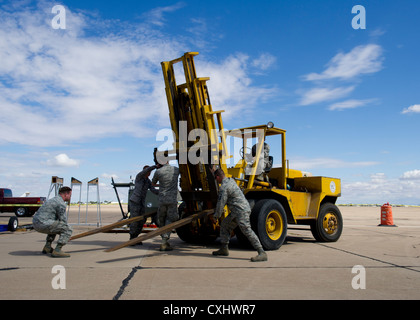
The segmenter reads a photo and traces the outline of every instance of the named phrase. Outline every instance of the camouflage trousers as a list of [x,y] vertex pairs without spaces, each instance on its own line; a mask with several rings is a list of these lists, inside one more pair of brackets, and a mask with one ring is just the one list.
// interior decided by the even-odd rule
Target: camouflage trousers
[[258,238],[252,229],[250,223],[250,213],[246,212],[237,214],[238,213],[231,212],[226,218],[222,220],[220,228],[220,233],[221,241],[222,245],[228,245],[231,235],[232,231],[238,226],[242,232],[248,239],[252,246],[257,250],[262,249],[262,246]]
[[41,233],[47,234],[46,241],[50,243],[54,241],[57,234],[59,235],[59,239],[58,239],[57,243],[63,245],[67,244],[72,234],[72,228],[66,222],[62,221],[52,221],[54,220],[42,222],[35,220],[33,222],[33,226],[35,230]]
[[[159,228],[160,227],[167,225],[176,221],[179,219],[178,211],[177,207],[177,203],[172,203],[170,204],[160,204],[158,211],[158,215],[157,220]],[[170,237],[171,231],[168,232],[161,235],[163,241],[164,240],[168,240]]]
[[[132,239],[138,237],[142,230],[146,219],[143,219],[139,221],[136,221],[130,224],[130,229],[129,233],[130,235],[130,239]],[[142,204],[137,203],[132,201],[130,201],[130,218],[132,218],[143,215],[145,213],[145,209]]]

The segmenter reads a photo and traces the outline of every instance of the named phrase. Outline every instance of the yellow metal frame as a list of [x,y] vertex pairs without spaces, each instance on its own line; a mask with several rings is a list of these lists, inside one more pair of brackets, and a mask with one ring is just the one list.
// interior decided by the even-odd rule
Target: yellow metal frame
[[[186,152],[191,148],[188,142],[179,138],[186,133],[180,132],[180,121],[187,121],[187,133],[195,129],[202,129],[208,134],[208,141],[200,146],[208,148],[212,163],[222,168],[227,175],[236,178],[245,195],[252,193],[260,199],[265,198],[281,199],[288,215],[289,222],[296,223],[308,219],[316,219],[321,203],[325,197],[338,198],[341,194],[341,183],[340,179],[324,177],[304,177],[301,171],[289,169],[286,157],[286,131],[278,128],[265,125],[247,127],[228,132],[224,130],[222,118],[222,111],[213,111],[206,82],[210,79],[197,77],[194,61],[197,52],[187,52],[182,57],[161,63],[165,82],[165,87],[168,103],[171,126],[175,134],[174,148],[171,152],[176,154],[178,160],[180,152]],[[209,165],[200,164],[179,163],[181,178],[181,186],[182,192],[189,194],[193,202],[200,197],[196,195],[203,192],[210,194],[212,200],[206,205],[207,209],[216,206],[217,188],[214,184],[214,178],[209,176],[213,168]],[[267,176],[277,181],[277,185],[273,187],[255,180],[257,167],[266,137],[281,134],[281,167],[273,168]],[[259,138],[254,162],[248,180],[242,180],[247,163],[243,158],[232,168],[227,168],[226,161],[230,156],[227,149],[226,134],[243,139],[243,148],[246,149],[246,139],[251,138]],[[186,82],[180,85],[176,83],[174,67],[175,63],[182,63]],[[288,180],[293,180],[294,190],[288,190]]]
[[[202,129],[207,133],[208,137],[207,143],[200,146],[208,148],[210,156],[206,165],[201,163],[194,165],[186,163],[179,163],[181,178],[181,187],[182,191],[191,193],[196,192],[206,192],[211,193],[211,197],[217,197],[217,191],[212,184],[213,178],[208,177],[212,168],[212,164],[220,167],[227,173],[226,158],[228,157],[226,140],[221,113],[225,111],[213,111],[206,82],[210,79],[197,77],[194,61],[194,56],[199,54],[196,52],[187,52],[182,57],[161,63],[163,73],[165,82],[165,87],[168,103],[170,120],[172,128],[175,134],[175,144],[171,154],[176,153],[178,160],[181,152],[187,152],[191,149],[187,141],[181,140],[180,121],[186,121],[187,127],[187,135],[191,130],[198,129]],[[182,62],[186,83],[178,85],[175,78],[174,64]]]
[[[255,158],[256,160],[253,164],[252,169],[248,183],[245,189],[253,189],[254,187],[255,177],[259,162],[261,153],[263,149],[263,142],[265,141],[265,137],[276,135],[281,135],[282,147],[281,153],[282,157],[281,161],[282,165],[281,169],[282,171],[282,178],[279,184],[281,188],[285,188],[286,184],[286,137],[285,139],[286,130],[273,127],[268,129],[267,125],[257,125],[259,126],[246,127],[234,130],[228,133],[228,135],[239,138],[243,139],[243,149],[245,150],[247,146],[245,141],[250,138],[258,138],[258,142],[257,147]],[[241,173],[245,171],[246,162],[241,160],[235,166],[236,169],[241,168],[243,169],[239,171],[235,170],[230,170],[229,173],[237,172]],[[240,178],[240,175],[237,175],[236,178]]]

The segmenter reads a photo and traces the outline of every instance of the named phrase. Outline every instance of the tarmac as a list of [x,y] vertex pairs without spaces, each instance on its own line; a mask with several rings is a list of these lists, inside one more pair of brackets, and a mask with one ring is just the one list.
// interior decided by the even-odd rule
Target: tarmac
[[[141,246],[129,247],[108,253],[103,251],[128,240],[128,233],[101,233],[71,241],[63,250],[71,254],[71,258],[54,258],[40,253],[45,241],[45,236],[33,230],[0,233],[0,300],[176,300],[347,300],[420,300],[420,207],[392,207],[395,227],[380,226],[380,207],[360,207],[340,206],[344,221],[344,229],[340,239],[333,243],[317,243],[306,226],[289,226],[287,242],[277,251],[268,251],[268,261],[255,263],[249,260],[257,252],[243,247],[232,237],[229,257],[214,257],[211,252],[219,247],[219,241],[209,245],[194,245],[183,242],[172,232],[171,243],[175,250],[169,252],[159,252],[160,237],[147,240]],[[102,205],[100,209],[102,226],[121,220],[120,208],[114,205]],[[86,208],[82,206],[81,225],[73,225],[74,235],[96,227],[91,225],[84,225]],[[69,223],[78,223],[78,207],[70,207]],[[89,223],[97,223],[97,206],[89,207]],[[31,224],[31,218],[19,218],[19,225]],[[0,223],[7,224],[9,214],[1,213]]]

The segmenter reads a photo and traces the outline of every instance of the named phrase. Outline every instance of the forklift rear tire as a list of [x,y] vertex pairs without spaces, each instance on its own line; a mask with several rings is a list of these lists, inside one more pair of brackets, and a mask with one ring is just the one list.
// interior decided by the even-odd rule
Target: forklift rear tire
[[254,207],[251,214],[251,224],[252,228],[260,240],[264,250],[276,250],[280,248],[286,239],[287,233],[287,218],[286,213],[282,205],[278,201],[271,199],[263,199],[258,201]]
[[319,212],[318,217],[311,225],[311,231],[315,239],[320,242],[333,242],[337,241],[340,237],[342,232],[343,226],[343,221],[341,213],[338,207],[332,203],[325,203],[321,205]]
[[[193,244],[206,244],[214,242],[217,238],[217,234],[213,234],[207,231],[203,220],[203,223],[200,228],[200,221],[194,221],[186,225],[176,228],[176,232],[178,236],[182,241]],[[184,201],[178,208],[178,212],[180,219],[187,217],[185,210],[186,205]]]
[[8,230],[13,232],[17,230],[18,226],[18,221],[17,217],[10,217],[8,225]]

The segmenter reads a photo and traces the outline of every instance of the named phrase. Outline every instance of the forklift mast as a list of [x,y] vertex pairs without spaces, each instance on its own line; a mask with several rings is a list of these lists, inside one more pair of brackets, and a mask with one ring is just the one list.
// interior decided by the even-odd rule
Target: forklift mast
[[[217,202],[218,186],[213,174],[215,168],[220,167],[227,173],[226,160],[227,155],[226,138],[221,115],[222,111],[213,111],[206,82],[210,79],[197,77],[194,61],[194,56],[199,54],[195,52],[189,52],[177,59],[161,63],[165,82],[165,87],[168,103],[171,126],[174,133],[174,150],[168,150],[169,159],[174,159],[174,155],[178,161],[181,179],[180,184],[182,197],[187,206],[187,211],[194,212],[205,209],[215,208]],[[186,83],[177,84],[173,66],[178,63],[182,63]],[[190,161],[192,156],[200,161]]]

